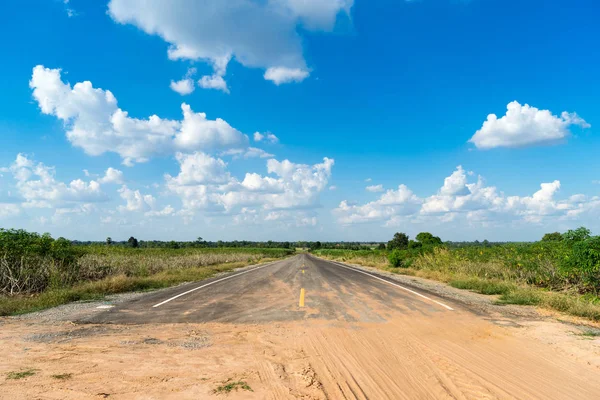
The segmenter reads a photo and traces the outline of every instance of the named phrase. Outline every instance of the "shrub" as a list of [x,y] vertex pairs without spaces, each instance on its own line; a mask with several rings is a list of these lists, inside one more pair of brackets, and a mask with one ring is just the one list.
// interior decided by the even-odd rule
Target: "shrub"
[[403,258],[402,254],[400,250],[394,250],[388,255],[388,259],[391,266],[395,268],[404,267]]

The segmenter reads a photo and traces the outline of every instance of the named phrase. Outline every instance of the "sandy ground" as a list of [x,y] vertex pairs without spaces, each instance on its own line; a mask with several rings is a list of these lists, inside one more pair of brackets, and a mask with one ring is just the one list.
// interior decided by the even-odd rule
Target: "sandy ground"
[[[229,322],[118,324],[75,324],[62,318],[0,318],[0,399],[204,399],[219,398],[252,399],[475,399],[502,398],[537,399],[597,399],[600,392],[600,339],[581,335],[582,327],[556,321],[555,316],[542,315],[528,308],[523,317],[494,311],[483,313],[459,307],[452,312],[436,311],[407,304],[388,304],[380,295],[379,288],[365,283],[366,291],[353,293],[358,304],[348,303],[355,310],[318,317],[324,301],[343,297],[329,290],[312,299],[307,293],[306,309],[283,321],[251,323],[244,319],[244,323]],[[34,370],[34,375],[16,380],[7,378],[8,372]],[[227,392],[218,388],[241,381],[248,386]],[[339,291],[352,293],[352,287],[345,283]],[[70,374],[64,380],[52,376]],[[95,303],[88,313],[97,313]],[[78,307],[77,316],[85,311]]]

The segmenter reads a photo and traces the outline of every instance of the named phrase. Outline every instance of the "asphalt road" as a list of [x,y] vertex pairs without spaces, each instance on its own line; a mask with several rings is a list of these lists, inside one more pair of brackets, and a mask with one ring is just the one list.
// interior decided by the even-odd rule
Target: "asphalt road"
[[291,258],[204,281],[180,286],[172,289],[156,292],[88,318],[85,322],[98,323],[138,324],[143,323],[196,323],[215,322],[230,323],[261,323],[279,321],[294,321],[307,319],[334,320],[352,322],[385,322],[391,311],[416,311],[423,314],[451,313],[456,306],[431,294],[399,284],[391,280],[306,254],[301,254]]

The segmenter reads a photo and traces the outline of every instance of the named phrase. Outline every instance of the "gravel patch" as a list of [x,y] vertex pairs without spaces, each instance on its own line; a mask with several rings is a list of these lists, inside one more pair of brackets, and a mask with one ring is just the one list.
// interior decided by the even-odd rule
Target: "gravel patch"
[[25,341],[41,343],[64,343],[69,342],[74,339],[103,335],[107,335],[119,330],[103,326],[92,326],[88,327],[80,328],[68,331],[48,332],[33,334],[25,337]]

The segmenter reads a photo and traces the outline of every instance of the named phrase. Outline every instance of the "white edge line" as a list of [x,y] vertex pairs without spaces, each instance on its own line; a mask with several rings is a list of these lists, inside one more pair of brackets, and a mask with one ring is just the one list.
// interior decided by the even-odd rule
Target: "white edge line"
[[256,268],[255,268],[222,278],[203,285],[187,291],[183,293],[179,294],[164,301],[153,306],[155,308],[165,304],[180,297],[206,287],[225,280],[229,279],[260,269],[265,268],[279,261],[275,261]]
[[387,283],[409,292],[415,295],[428,300],[437,304],[451,311],[454,311],[454,309],[447,305],[430,298],[417,292],[395,283],[386,280],[361,270],[350,267],[334,261],[329,261],[334,264],[369,276]]

